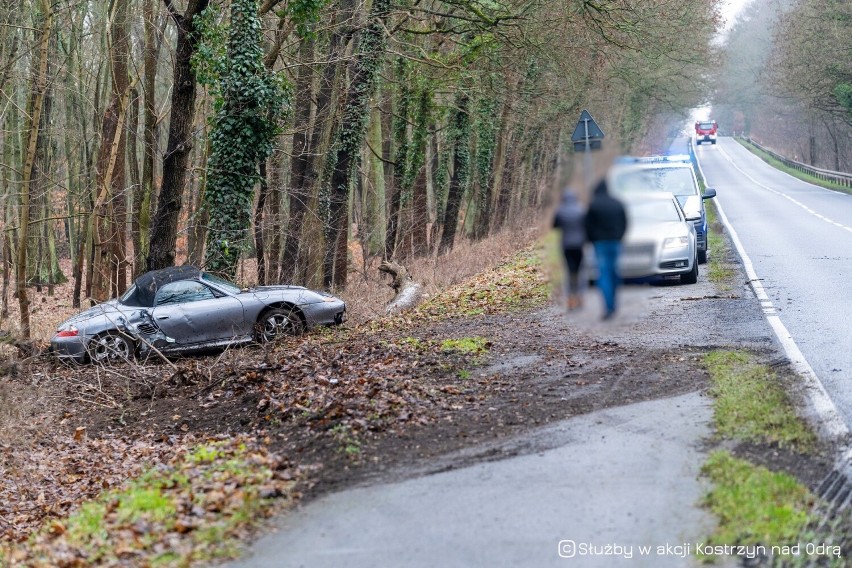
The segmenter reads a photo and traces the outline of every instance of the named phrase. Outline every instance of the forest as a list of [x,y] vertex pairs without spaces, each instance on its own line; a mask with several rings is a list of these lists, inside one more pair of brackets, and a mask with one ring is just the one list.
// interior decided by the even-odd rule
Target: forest
[[512,228],[545,205],[572,167],[570,136],[582,108],[590,110],[607,134],[608,143],[627,152],[644,147],[672,118],[705,101],[719,55],[710,42],[722,23],[714,0],[100,0],[3,0],[0,10],[1,186],[4,327],[30,337],[31,288],[51,294],[63,282],[73,283],[73,307],[104,301],[124,291],[136,276],[146,271],[188,262],[235,279],[240,262],[253,258],[252,282],[297,284],[339,291],[345,289],[355,261],[429,259],[437,262],[462,240],[480,241]]
[[713,109],[723,133],[749,136],[786,157],[817,167],[844,172],[852,172],[852,4],[843,0],[770,0],[749,3],[728,34],[719,70],[714,82]]

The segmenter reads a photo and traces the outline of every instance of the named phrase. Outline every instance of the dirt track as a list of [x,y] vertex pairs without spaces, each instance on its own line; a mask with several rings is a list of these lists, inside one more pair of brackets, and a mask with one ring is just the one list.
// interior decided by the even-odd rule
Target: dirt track
[[[614,322],[598,323],[599,299],[591,289],[584,310],[568,314],[556,306],[524,312],[454,318],[436,323],[349,336],[341,341],[311,338],[267,352],[250,348],[204,358],[177,361],[181,371],[156,387],[132,384],[133,396],[116,411],[96,412],[87,419],[90,434],[151,435],[165,439],[190,433],[259,432],[268,437],[273,448],[300,464],[317,466],[313,495],[400,471],[398,465],[412,465],[466,446],[499,440],[540,425],[600,409],[705,390],[707,377],[700,360],[704,352],[719,347],[749,348],[771,361],[777,356],[759,309],[744,284],[721,292],[702,276],[698,285],[633,285],[622,288],[620,313]],[[466,354],[440,349],[443,340],[478,337],[489,340],[488,350],[480,354]],[[212,373],[204,369],[221,359]],[[158,373],[172,372],[160,364]]]
[[[498,447],[500,442],[546,424],[599,410],[705,391],[708,377],[700,362],[704,353],[715,348],[750,349],[786,375],[761,312],[743,277],[737,272],[733,280],[723,287],[710,283],[702,273],[698,285],[632,285],[622,288],[620,310],[614,321],[600,322],[601,306],[596,290],[589,291],[584,309],[569,314],[556,305],[492,315],[468,315],[433,321],[397,321],[394,325],[346,330],[342,333],[314,334],[270,347],[254,347],[177,360],[172,364],[120,365],[111,369],[66,367],[47,358],[35,364],[32,376],[57,399],[65,399],[60,427],[68,438],[81,428],[93,439],[143,440],[163,448],[215,434],[246,434],[260,438],[290,466],[306,472],[302,488],[308,499],[349,486],[412,476],[503,457],[502,450],[453,454],[456,450],[479,445]],[[808,459],[772,447],[740,446],[736,451],[756,461],[793,472],[814,488],[829,468],[828,460]],[[485,348],[472,353],[449,348],[444,341],[478,337]],[[540,447],[512,448],[513,453],[540,451]]]

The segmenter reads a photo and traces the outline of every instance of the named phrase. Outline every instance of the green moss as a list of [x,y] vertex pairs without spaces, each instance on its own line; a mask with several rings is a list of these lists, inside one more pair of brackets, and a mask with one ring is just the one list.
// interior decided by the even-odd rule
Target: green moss
[[427,344],[423,341],[417,338],[413,337],[405,337],[398,340],[397,342],[400,346],[410,348],[416,351],[421,351],[427,348]]
[[[83,503],[76,512],[33,535],[30,541],[19,546],[41,565],[54,565],[58,554],[66,554],[69,547],[91,564],[119,565],[116,550],[131,552],[147,566],[184,566],[193,562],[233,556],[238,548],[239,527],[255,524],[271,506],[272,501],[262,498],[260,488],[276,483],[266,461],[259,458],[258,448],[251,449],[235,440],[200,445],[190,450],[184,456],[165,466],[149,469],[123,487],[104,492],[94,500]],[[179,510],[189,502],[204,507],[212,495],[216,507],[203,516],[193,516],[194,530],[180,530],[177,524],[181,517]],[[127,528],[143,522],[147,529],[144,535],[129,538]],[[169,545],[175,537],[183,540],[179,550],[172,550]],[[241,498],[233,499],[229,494],[235,487],[239,487]],[[0,558],[10,555],[11,549],[5,547],[0,553]],[[56,526],[65,527],[57,533]]]
[[441,342],[441,351],[453,351],[465,354],[480,354],[486,351],[489,346],[489,340],[483,337],[464,337],[466,338],[448,339]]
[[734,457],[726,451],[718,451],[711,454],[701,471],[715,486],[705,497],[704,504],[717,516],[719,523],[708,544],[784,546],[796,544],[801,533],[810,520],[809,513],[814,501],[813,495],[793,477],[784,473],[776,473]]
[[223,455],[220,449],[213,445],[200,445],[186,455],[186,460],[196,464],[211,463],[217,460]]
[[815,442],[815,436],[803,420],[796,415],[793,406],[776,375],[763,365],[755,363],[750,355],[737,351],[714,351],[705,356],[705,364],[714,382],[710,392],[714,399],[714,421],[719,436],[742,441],[776,443],[782,446],[801,451],[809,449]]
[[119,497],[118,515],[119,521],[133,523],[143,518],[150,521],[157,522],[165,521],[174,515],[176,511],[174,503],[157,488],[132,487]]
[[104,522],[106,511],[105,503],[101,502],[91,502],[83,504],[76,514],[69,518],[66,527],[69,542],[80,544],[95,544],[107,540],[107,531]]

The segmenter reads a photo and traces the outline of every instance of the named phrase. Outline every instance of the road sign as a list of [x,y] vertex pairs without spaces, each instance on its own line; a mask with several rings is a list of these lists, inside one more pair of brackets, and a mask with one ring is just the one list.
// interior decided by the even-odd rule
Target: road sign
[[572,135],[571,139],[574,144],[575,151],[593,150],[601,148],[601,140],[605,137],[604,133],[587,110],[583,109],[578,122]]

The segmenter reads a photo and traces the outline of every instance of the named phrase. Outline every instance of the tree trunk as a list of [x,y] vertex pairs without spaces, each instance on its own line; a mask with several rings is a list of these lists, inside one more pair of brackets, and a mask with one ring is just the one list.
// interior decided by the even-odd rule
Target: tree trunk
[[194,18],[208,6],[210,0],[190,0],[185,13],[181,16],[175,9],[171,0],[164,0],[177,29],[176,49],[173,72],[174,82],[167,147],[163,162],[162,186],[159,194],[156,213],[151,226],[148,271],[175,265],[177,230],[192,143],[191,134],[195,107],[196,81],[191,66],[191,59],[197,44],[194,22]]
[[[289,212],[287,231],[284,240],[284,257],[280,274],[274,274],[275,280],[294,278],[299,252],[299,242],[312,186],[309,175],[313,154],[309,136],[311,116],[313,79],[314,75],[311,61],[314,56],[314,40],[303,40],[300,49],[300,60],[302,64],[299,69],[296,81],[295,98],[294,134],[292,140],[292,155],[290,163],[290,180],[288,192]],[[331,39],[330,54],[335,57],[340,39],[336,31]],[[318,100],[318,116],[328,108],[328,98],[326,101]],[[330,86],[324,82],[321,88],[321,93]],[[335,64],[330,61],[327,66],[332,69]],[[319,106],[324,103],[324,108]]]
[[359,225],[359,232],[368,255],[381,255],[385,248],[387,224],[386,205],[385,169],[382,157],[383,138],[382,133],[382,120],[380,108],[376,105],[372,107],[368,136],[369,149],[365,152],[367,166],[363,208],[364,214],[363,226]]
[[144,44],[143,51],[143,96],[144,102],[143,137],[144,149],[143,153],[141,185],[139,189],[137,210],[139,238],[139,248],[136,252],[134,268],[134,275],[138,276],[146,270],[149,251],[151,216],[152,205],[155,201],[156,189],[154,181],[155,175],[155,158],[157,151],[157,123],[158,119],[156,105],[156,82],[160,45],[160,34],[155,21],[157,15],[156,0],[144,0],[142,9],[143,15]]
[[338,128],[332,150],[334,158],[331,169],[330,193],[324,262],[324,284],[328,287],[333,286],[339,288],[345,287],[347,275],[348,241],[348,212],[349,194],[355,162],[362,145],[369,116],[369,102],[374,92],[380,66],[383,59],[386,42],[385,31],[385,21],[389,13],[390,0],[373,0],[366,28],[360,31],[357,53],[353,59],[351,77],[340,127]]
[[493,100],[486,97],[480,100],[478,106],[477,146],[476,155],[476,215],[473,227],[473,239],[482,240],[488,236],[491,223],[494,173],[495,167],[496,125],[496,119],[493,115],[496,106]]
[[458,97],[451,124],[454,138],[453,157],[453,172],[450,182],[443,222],[443,230],[438,254],[444,254],[450,251],[453,247],[458,221],[458,216],[468,176],[469,162],[469,122],[468,107],[469,99],[467,93],[461,93]]
[[[47,196],[52,170],[52,157],[50,135],[50,127],[53,105],[50,55],[48,55],[47,86],[43,99],[36,145],[36,152],[30,189],[29,227],[27,243],[28,249],[27,284],[36,286],[37,290],[41,292],[41,286],[48,283],[50,277],[45,257],[46,249],[42,246],[46,237],[45,229],[47,224],[43,219],[49,217],[49,204]],[[53,54],[53,38],[48,53]]]
[[267,175],[267,161],[262,161],[259,166],[259,182],[260,186],[254,216],[254,232],[255,248],[257,267],[257,278],[258,284],[266,285],[270,283],[267,276],[263,228],[264,224],[264,212],[269,192],[269,187]]
[[429,252],[428,229],[429,231],[429,219],[427,177],[427,167],[424,165],[415,179],[412,195],[412,252],[413,256],[418,257],[427,256]]
[[133,258],[131,266],[131,280],[140,274],[140,267],[144,271],[142,247],[143,239],[141,221],[141,216],[144,205],[145,198],[139,166],[137,136],[139,129],[140,116],[139,109],[142,104],[142,99],[136,89],[131,92],[129,112],[128,129],[130,135],[127,139],[127,162],[131,188],[132,203],[129,218],[130,216],[131,237],[133,245]]
[[127,152],[126,113],[130,102],[131,92],[128,75],[128,65],[130,46],[128,14],[128,2],[116,2],[110,30],[111,44],[110,55],[112,71],[112,91],[102,124],[102,140],[98,160],[98,185],[100,193],[94,209],[93,239],[94,257],[93,277],[91,297],[99,301],[104,301],[115,295],[123,293],[126,288],[126,225],[125,164]]
[[[269,221],[272,227],[271,236],[267,243],[268,251],[267,281],[274,285],[282,283],[281,274],[281,264],[282,242],[289,229],[283,222],[282,201],[283,192],[282,187],[285,174],[283,160],[274,158],[269,161],[272,169],[269,175],[270,194],[268,211]],[[282,155],[282,137],[279,135],[277,149],[272,155]]]
[[[193,266],[204,266],[205,245],[209,221],[209,210],[206,203],[205,194],[207,187],[208,171],[207,167],[200,167],[200,173],[196,179],[192,179],[187,185],[187,192],[189,196],[188,224],[186,245],[187,253],[187,259],[186,264]],[[195,147],[192,153],[191,164],[205,164],[210,154],[210,132],[209,123],[199,116],[194,129],[204,132],[202,138],[207,141],[203,148],[199,146]],[[206,106],[209,101],[205,101]]]
[[30,318],[26,279],[27,253],[27,235],[28,231],[30,187],[34,166],[37,140],[39,135],[43,101],[47,87],[47,72],[50,40],[54,18],[52,6],[48,0],[41,0],[40,5],[43,21],[39,46],[39,63],[33,82],[31,91],[33,104],[30,106],[32,114],[29,131],[29,139],[26,152],[22,178],[18,256],[16,279],[20,317],[21,335],[23,339],[30,339]]
[[422,284],[414,281],[405,267],[399,264],[384,260],[379,267],[379,271],[384,272],[392,276],[394,280],[388,285],[395,290],[396,295],[386,308],[386,314],[396,313],[410,309],[416,306],[420,301],[422,297]]

